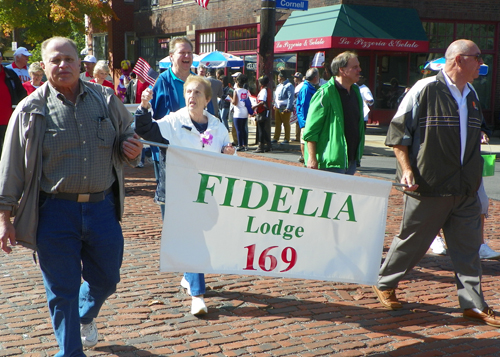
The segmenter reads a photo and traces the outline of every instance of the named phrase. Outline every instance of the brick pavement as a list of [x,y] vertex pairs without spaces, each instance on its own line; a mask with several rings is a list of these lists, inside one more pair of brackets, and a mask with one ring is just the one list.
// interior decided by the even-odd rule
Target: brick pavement
[[[462,318],[457,301],[450,258],[428,254],[400,285],[400,297],[405,303],[404,310],[388,311],[381,308],[369,286],[306,280],[230,275],[207,275],[207,301],[209,314],[199,319],[189,314],[189,299],[179,285],[181,275],[177,273],[159,273],[159,249],[161,220],[159,209],[152,201],[155,184],[151,164],[142,169],[127,169],[127,200],[123,227],[126,243],[121,282],[116,293],[107,301],[97,321],[102,341],[94,348],[86,352],[88,356],[117,356],[121,357],[144,356],[334,356],[500,356],[500,329],[472,323]],[[0,252],[0,356],[53,356],[57,349],[48,315],[41,275],[28,250],[17,247],[10,257]],[[488,302],[500,312],[500,262],[485,260],[483,287]],[[390,196],[384,252],[399,226],[402,198],[394,189]],[[497,238],[498,223],[494,219],[499,216],[500,202],[491,200],[491,217],[486,226],[486,237],[494,249],[500,250],[500,242]]]

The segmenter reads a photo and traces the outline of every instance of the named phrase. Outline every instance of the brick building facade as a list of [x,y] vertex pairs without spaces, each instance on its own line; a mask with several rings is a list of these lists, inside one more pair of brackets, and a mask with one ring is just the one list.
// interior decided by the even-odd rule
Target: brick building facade
[[[411,85],[422,76],[422,63],[429,59],[441,57],[449,43],[460,37],[469,38],[477,42],[485,57],[485,61],[489,66],[489,73],[474,83],[481,99],[487,121],[497,126],[500,109],[500,80],[498,48],[500,23],[500,3],[496,0],[478,0],[474,2],[462,0],[309,0],[309,10],[336,5],[412,9],[417,13],[428,39],[428,51],[420,53],[408,53],[404,51],[389,51],[354,49],[360,54],[364,73],[369,85],[380,98],[370,120],[375,123],[385,124],[395,111],[384,100],[384,87],[391,80],[390,76],[395,75],[398,79],[401,88]],[[120,61],[124,59],[135,61],[139,56],[145,58],[154,67],[158,67],[158,62],[168,55],[168,42],[172,36],[185,35],[195,42],[195,53],[201,53],[217,49],[241,56],[245,59],[245,68],[239,69],[247,73],[253,82],[258,75],[257,54],[259,41],[261,0],[211,0],[206,10],[192,0],[135,0],[133,4],[125,0],[113,0],[113,7],[121,20],[114,21],[108,33],[107,44],[114,69],[119,67]],[[275,68],[291,73],[297,70],[304,72],[310,64],[316,50],[282,52],[275,54]],[[290,16],[293,11],[276,9],[277,33]],[[327,61],[346,48],[324,48]],[[127,8],[127,13],[118,14],[121,7]],[[133,6],[132,17],[129,12]]]

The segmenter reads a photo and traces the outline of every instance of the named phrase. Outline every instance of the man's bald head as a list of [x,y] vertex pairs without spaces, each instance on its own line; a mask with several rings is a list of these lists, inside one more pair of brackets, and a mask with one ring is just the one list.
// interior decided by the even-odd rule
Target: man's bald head
[[445,56],[446,61],[452,61],[459,55],[468,53],[471,48],[475,46],[475,43],[472,41],[464,39],[460,39],[455,41],[449,45],[446,51]]
[[462,39],[450,44],[445,54],[446,61],[444,71],[446,74],[458,88],[462,91],[467,82],[473,82],[479,75],[479,67],[484,63],[481,57],[481,52],[477,45],[473,41]]

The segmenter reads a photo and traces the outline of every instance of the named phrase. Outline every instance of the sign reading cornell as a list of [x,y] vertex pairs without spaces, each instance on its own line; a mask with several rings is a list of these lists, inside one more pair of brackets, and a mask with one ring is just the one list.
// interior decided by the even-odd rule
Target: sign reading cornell
[[167,153],[165,220],[162,234],[160,271],[256,275],[324,280],[368,284],[376,283],[382,251],[385,229],[388,196],[392,185],[386,181],[350,176],[255,160],[170,146]]
[[308,1],[306,0],[276,0],[276,8],[286,9],[297,10],[301,10],[305,11],[308,10]]

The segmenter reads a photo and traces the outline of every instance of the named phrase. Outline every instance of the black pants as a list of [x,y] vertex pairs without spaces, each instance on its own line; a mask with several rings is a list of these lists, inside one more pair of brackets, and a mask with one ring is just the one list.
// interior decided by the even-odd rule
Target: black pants
[[258,130],[258,136],[259,148],[264,149],[266,148],[271,149],[271,142],[270,133],[267,129],[267,125],[269,118],[267,115],[268,111],[264,111],[263,113],[257,114],[256,115],[257,124]]

